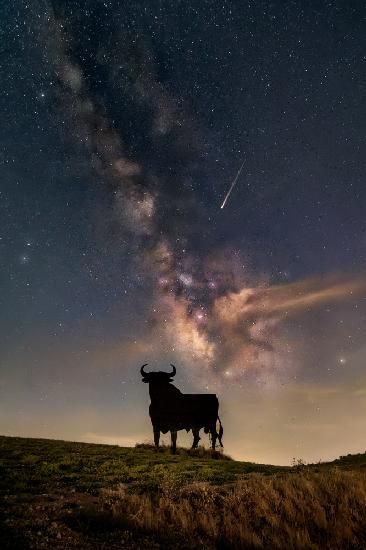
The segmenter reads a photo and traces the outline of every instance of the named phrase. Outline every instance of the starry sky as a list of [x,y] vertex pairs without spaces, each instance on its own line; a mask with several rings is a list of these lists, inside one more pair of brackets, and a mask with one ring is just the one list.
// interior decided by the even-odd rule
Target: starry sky
[[[213,392],[219,395],[226,453],[243,460],[288,464],[294,457],[312,461],[365,450],[366,414],[365,328],[366,314],[366,157],[365,152],[366,14],[363,2],[177,1],[140,2],[37,0],[3,3],[1,10],[1,92],[0,277],[0,432],[6,435],[57,438],[128,445],[151,440],[147,387],[140,382],[139,366],[147,361],[151,369],[164,370],[173,361],[177,367],[176,385],[184,392]],[[220,206],[243,161],[244,167],[223,210]],[[190,437],[179,435],[178,442],[190,444]]]

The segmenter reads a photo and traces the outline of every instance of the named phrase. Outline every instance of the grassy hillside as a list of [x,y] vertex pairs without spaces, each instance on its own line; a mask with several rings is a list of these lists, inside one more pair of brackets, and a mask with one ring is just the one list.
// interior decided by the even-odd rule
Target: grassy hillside
[[331,463],[308,466],[282,467],[234,461],[224,455],[201,449],[194,451],[179,449],[175,456],[164,448],[157,451],[146,444],[132,448],[36,439],[0,437],[0,548],[7,548],[199,548],[300,548],[323,549],[366,547],[366,454],[348,455]]

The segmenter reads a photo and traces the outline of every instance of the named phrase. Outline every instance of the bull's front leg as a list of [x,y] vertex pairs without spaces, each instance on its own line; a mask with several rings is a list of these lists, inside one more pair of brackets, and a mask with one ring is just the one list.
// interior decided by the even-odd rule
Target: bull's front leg
[[160,430],[154,427],[153,429],[154,437],[154,442],[156,447],[159,447],[160,434]]
[[177,431],[171,431],[171,448],[173,453],[177,452],[176,451]]

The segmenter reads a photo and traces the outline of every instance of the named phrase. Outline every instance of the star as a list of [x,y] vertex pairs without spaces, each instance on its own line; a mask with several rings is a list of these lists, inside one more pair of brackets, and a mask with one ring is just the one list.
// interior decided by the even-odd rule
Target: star
[[20,263],[22,264],[26,264],[30,262],[30,257],[28,255],[24,254],[20,256]]

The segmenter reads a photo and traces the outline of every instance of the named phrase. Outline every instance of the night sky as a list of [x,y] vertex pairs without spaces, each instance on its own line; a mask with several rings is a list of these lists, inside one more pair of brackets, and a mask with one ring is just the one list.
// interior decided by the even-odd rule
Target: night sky
[[[176,385],[185,392],[213,392],[219,395],[226,453],[244,460],[288,464],[294,456],[307,461],[332,458],[348,452],[364,452],[366,428],[366,184],[366,27],[364,2],[328,1],[249,2],[181,1],[32,1],[2,3],[0,60],[1,92],[0,275],[0,434],[126,444],[151,440],[147,386],[141,383],[140,364],[148,362],[151,369],[166,370],[172,361],[177,367]],[[220,207],[243,161],[243,169],[224,208]],[[191,442],[179,432],[178,443]]]

